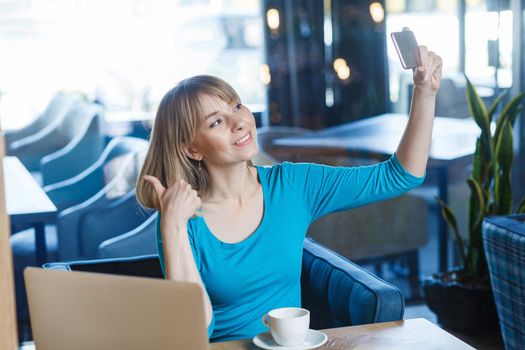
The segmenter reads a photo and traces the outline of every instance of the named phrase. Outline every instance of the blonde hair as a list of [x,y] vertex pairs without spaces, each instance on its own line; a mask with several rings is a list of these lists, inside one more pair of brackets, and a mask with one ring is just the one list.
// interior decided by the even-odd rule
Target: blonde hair
[[154,187],[143,179],[143,175],[151,175],[158,178],[164,187],[168,188],[181,178],[188,183],[202,196],[208,191],[210,183],[209,175],[205,166],[187,156],[184,151],[184,145],[191,145],[197,133],[198,119],[203,116],[199,96],[206,95],[216,97],[230,104],[241,99],[231,86],[220,78],[206,75],[199,75],[184,80],[165,94],[159,105],[151,135],[149,147],[144,163],[137,181],[136,195],[139,201],[144,207],[160,209],[158,199]]

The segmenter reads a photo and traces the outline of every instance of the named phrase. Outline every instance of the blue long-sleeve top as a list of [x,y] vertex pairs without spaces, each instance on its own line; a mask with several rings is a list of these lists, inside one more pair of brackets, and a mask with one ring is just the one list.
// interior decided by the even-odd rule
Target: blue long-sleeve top
[[[375,165],[358,167],[336,167],[306,163],[290,163],[286,162],[269,167],[256,167],[263,194],[264,204],[264,214],[258,227],[250,236],[238,243],[225,243],[218,239],[209,229],[204,218],[199,216],[190,219],[187,225],[189,240],[195,261],[213,308],[212,321],[208,329],[211,341],[221,341],[250,338],[269,329],[261,322],[262,316],[273,309],[283,307],[301,307],[300,277],[301,273],[303,241],[311,223],[324,215],[353,208],[399,195],[421,184],[425,177],[415,177],[405,170],[394,155],[388,160]],[[161,265],[164,271],[164,260],[160,222],[158,218],[156,234]]]

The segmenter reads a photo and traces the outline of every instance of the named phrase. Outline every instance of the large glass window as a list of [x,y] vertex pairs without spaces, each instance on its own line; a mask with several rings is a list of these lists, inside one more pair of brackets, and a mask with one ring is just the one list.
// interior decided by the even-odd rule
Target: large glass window
[[[459,68],[459,39],[458,0],[443,0],[439,1],[419,0],[410,1],[406,0],[386,0],[387,17],[386,22],[387,34],[397,31],[401,31],[403,27],[407,27],[414,31],[417,40],[420,45],[425,45],[431,50],[439,54],[443,60],[443,69],[445,74],[456,73]],[[412,81],[412,72],[402,68],[394,46],[392,40],[388,37],[387,46],[390,80],[390,98],[394,111],[405,113],[408,107],[408,100],[407,85]]]
[[16,128],[28,123],[45,105],[57,90],[78,90],[106,104],[109,111],[154,111],[165,92],[183,78],[197,74],[214,74],[231,83],[238,91],[245,103],[261,105],[265,103],[265,88],[260,78],[260,66],[264,59],[263,46],[262,19],[259,0],[242,1],[238,0],[179,1],[165,0],[37,0],[3,2],[0,8],[0,46],[2,50],[0,69],[0,89],[2,96],[0,103],[0,114],[3,129]]
[[[387,17],[386,24],[388,33],[401,30],[406,26],[413,30],[419,43],[424,44],[443,58],[444,77],[457,86],[460,94],[464,93],[465,82],[463,78],[460,37],[464,34],[464,72],[477,87],[479,92],[486,101],[490,101],[499,89],[505,89],[512,86],[512,14],[509,8],[509,1],[501,0],[465,0],[464,33],[462,33],[459,20],[462,15],[460,8],[460,0],[387,0]],[[411,80],[411,72],[401,68],[394,46],[389,38],[388,43],[388,52],[390,75],[390,97],[394,111],[404,113],[408,111],[409,92],[407,88]],[[442,108],[441,111],[451,111],[461,117],[468,115],[468,109]],[[456,101],[458,106],[466,101]],[[445,90],[451,85],[449,84],[441,90]]]
[[491,89],[508,88],[512,87],[512,22],[512,13],[509,9],[509,1],[497,0],[469,0],[467,4],[465,19],[465,58],[466,62],[465,73],[476,85]]

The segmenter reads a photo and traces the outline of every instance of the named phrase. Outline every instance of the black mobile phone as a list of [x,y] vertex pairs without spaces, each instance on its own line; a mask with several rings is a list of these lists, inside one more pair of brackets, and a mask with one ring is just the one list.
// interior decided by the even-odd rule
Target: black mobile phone
[[402,31],[390,33],[395,47],[400,59],[402,65],[404,69],[416,68],[422,65],[421,60],[419,53],[419,47],[414,34],[412,31],[405,27]]

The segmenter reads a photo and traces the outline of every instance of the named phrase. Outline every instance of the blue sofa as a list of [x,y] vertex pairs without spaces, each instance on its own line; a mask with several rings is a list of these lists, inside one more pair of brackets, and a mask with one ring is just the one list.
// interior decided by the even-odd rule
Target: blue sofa
[[[316,242],[310,238],[306,238],[304,242],[302,273],[302,296],[303,306],[311,311],[311,328],[319,329],[382,322],[404,319],[404,297],[399,289],[384,281]],[[44,268],[51,269],[84,271],[147,277],[163,278],[158,255],[146,255],[134,257],[50,263],[45,264]]]

